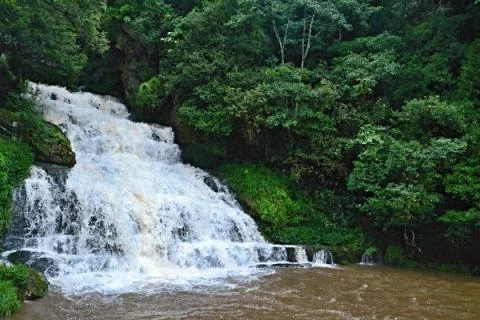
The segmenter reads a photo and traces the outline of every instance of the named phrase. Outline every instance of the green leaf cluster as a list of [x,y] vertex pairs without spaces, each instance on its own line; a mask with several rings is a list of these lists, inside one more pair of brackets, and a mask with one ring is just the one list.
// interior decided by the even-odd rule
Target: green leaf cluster
[[[0,77],[10,79],[9,87],[0,90],[4,95],[10,90],[20,85],[22,81],[26,79],[51,83],[58,83],[73,84],[77,76],[87,61],[87,52],[104,52],[108,46],[105,34],[99,29],[102,14],[106,5],[106,1],[98,1],[80,0],[70,1],[56,0],[46,1],[16,0],[16,1],[0,1]],[[5,96],[0,96],[1,103]]]
[[10,211],[13,193],[14,188],[18,186],[24,178],[28,176],[29,169],[33,162],[33,155],[29,147],[24,144],[0,137],[0,233],[4,232],[8,226],[11,214]]
[[31,268],[25,265],[14,265],[8,266],[4,264],[0,264],[0,317],[10,317],[21,306],[22,302],[25,298],[34,299],[42,297],[47,293],[48,286],[46,280],[37,272]]

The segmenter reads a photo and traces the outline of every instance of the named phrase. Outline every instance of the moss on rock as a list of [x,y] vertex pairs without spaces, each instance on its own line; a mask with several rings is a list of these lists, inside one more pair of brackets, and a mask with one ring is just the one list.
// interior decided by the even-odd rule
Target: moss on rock
[[35,155],[37,161],[53,164],[68,166],[72,166],[76,163],[74,151],[73,152],[69,141],[60,129],[51,123],[46,122],[43,124],[42,137],[31,136],[32,149],[33,148]]
[[0,263],[0,316],[8,317],[20,307],[22,301],[27,300],[34,300],[45,296],[48,291],[48,283],[44,276],[30,267],[21,264],[9,266]]
[[29,268],[27,280],[25,284],[18,287],[18,293],[20,298],[24,300],[33,300],[44,297],[48,291],[48,283],[46,279],[42,274],[31,268]]
[[35,156],[35,161],[68,166],[73,166],[75,163],[75,155],[72,149],[69,141],[60,129],[56,126],[43,120],[38,114],[31,112],[14,112],[4,109],[0,109],[0,118],[11,123],[17,122],[17,128],[15,133],[18,135],[18,139],[30,145]]

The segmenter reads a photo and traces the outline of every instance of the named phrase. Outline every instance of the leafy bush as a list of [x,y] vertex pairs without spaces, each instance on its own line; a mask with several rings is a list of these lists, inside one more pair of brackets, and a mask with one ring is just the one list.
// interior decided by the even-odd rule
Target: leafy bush
[[8,266],[0,263],[0,317],[8,317],[20,307],[22,301],[26,299],[36,299],[45,296],[48,289],[48,285],[45,279],[36,271],[25,265],[16,265]]
[[12,199],[13,189],[28,175],[29,169],[33,162],[33,155],[29,147],[22,143],[19,143],[12,140],[8,140],[0,137],[0,233],[4,232],[8,225],[10,218],[10,210]]
[[238,193],[240,199],[252,209],[257,214],[261,223],[267,224],[275,228],[288,223],[291,218],[295,219],[294,212],[298,211],[298,207],[299,203],[294,201],[289,194],[288,185],[288,181],[278,173],[266,167],[248,164],[244,165],[232,165],[221,167],[221,173],[228,181],[233,190]]
[[358,228],[351,228],[351,222],[343,211],[347,208],[342,198],[327,190],[322,190],[312,195],[302,191],[295,190],[294,185],[281,173],[264,166],[248,164],[223,166],[220,172],[227,180],[232,188],[237,194],[241,202],[247,205],[253,211],[253,215],[259,220],[260,227],[266,237],[275,243],[290,244],[300,244],[309,245],[315,248],[329,247],[342,262],[356,262],[360,257],[365,245],[363,233]]
[[401,266],[406,264],[408,259],[405,254],[404,250],[399,246],[397,245],[391,244],[387,249],[385,253],[384,259],[384,263],[390,265],[392,265]]
[[7,266],[3,264],[0,264],[0,279],[12,281],[13,284],[18,287],[25,286],[27,283],[29,275],[31,269],[25,265],[19,265]]
[[9,317],[19,308],[21,304],[17,297],[16,290],[11,281],[0,280],[0,317]]

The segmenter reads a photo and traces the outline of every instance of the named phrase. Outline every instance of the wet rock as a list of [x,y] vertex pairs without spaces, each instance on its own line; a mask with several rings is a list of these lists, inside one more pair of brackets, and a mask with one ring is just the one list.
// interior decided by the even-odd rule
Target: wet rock
[[42,129],[42,138],[38,137],[31,137],[31,144],[35,154],[36,160],[40,162],[61,165],[71,167],[76,163],[75,155],[72,149],[69,141],[60,129],[60,128],[50,123],[45,122]]
[[306,253],[308,261],[311,262],[313,262],[314,258],[315,252],[313,248],[309,246],[303,246],[304,249]]
[[258,249],[257,252],[258,256],[258,260],[261,262],[283,261],[287,260],[286,259],[286,255],[285,248],[282,246],[274,246],[271,251],[262,249]]
[[290,263],[280,262],[278,263],[269,263],[271,264],[261,263],[256,265],[257,268],[271,268],[269,267],[278,268],[308,268],[313,266],[309,263]]
[[45,257],[41,257],[35,259],[29,263],[28,263],[32,268],[41,272],[46,272],[47,270],[54,269],[54,260],[50,258]]
[[188,241],[189,239],[189,234],[190,228],[186,224],[181,227],[173,230],[172,231],[173,235],[178,239],[181,241]]
[[232,220],[232,227],[229,232],[231,241],[239,242],[243,242],[243,238],[241,233],[236,223]]
[[297,262],[296,255],[296,248],[294,247],[286,247],[287,259],[288,262]]
[[126,97],[133,96],[140,85],[145,79],[140,79],[138,69],[149,70],[151,67],[144,63],[144,61],[149,61],[145,47],[138,41],[137,42],[138,37],[133,30],[125,26],[124,26],[118,36],[116,43],[116,47],[123,55],[119,68],[121,74],[121,78],[125,92],[124,93]]
[[35,156],[35,160],[39,162],[57,164],[72,167],[75,163],[75,155],[72,149],[69,141],[63,133],[60,128],[55,125],[45,121],[40,116],[34,116],[38,118],[33,121],[36,125],[32,125],[32,121],[26,121],[19,113],[1,109],[1,117],[5,119],[10,123],[17,123],[17,134],[20,140],[30,145]]
[[25,264],[32,259],[39,256],[39,254],[37,253],[25,250],[20,250],[11,253],[7,256],[7,260],[12,263],[15,264]]
[[18,297],[22,300],[33,300],[38,299],[43,297],[47,294],[48,290],[48,282],[44,275],[32,269],[29,269],[27,280],[25,285],[20,286],[17,290]]
[[24,250],[21,250],[10,253],[7,257],[7,260],[13,264],[23,264],[27,265],[36,270],[42,273],[48,273],[50,274],[55,273],[58,268],[55,264],[54,260],[46,257],[42,257],[41,253]]
[[219,192],[220,191],[220,187],[219,186],[213,177],[212,177],[208,175],[206,176],[205,176],[203,180],[206,185],[215,192]]

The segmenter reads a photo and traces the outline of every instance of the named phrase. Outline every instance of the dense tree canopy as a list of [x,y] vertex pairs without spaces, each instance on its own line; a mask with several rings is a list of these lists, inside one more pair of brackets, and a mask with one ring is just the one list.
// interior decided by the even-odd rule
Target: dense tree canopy
[[72,84],[86,63],[88,53],[94,51],[105,52],[108,47],[105,35],[100,29],[102,13],[106,7],[106,1],[78,0],[74,1],[52,0],[1,0],[0,5],[0,72],[2,88],[0,90],[3,94],[22,81],[26,79],[43,82]]

